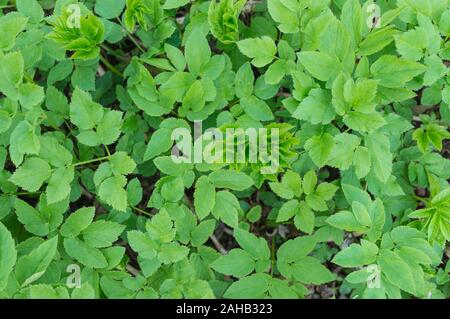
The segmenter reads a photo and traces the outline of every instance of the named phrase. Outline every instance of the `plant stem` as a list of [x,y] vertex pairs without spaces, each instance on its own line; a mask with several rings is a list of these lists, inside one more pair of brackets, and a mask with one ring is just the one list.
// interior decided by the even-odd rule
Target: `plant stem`
[[107,46],[102,44],[102,45],[99,46],[106,51],[108,55],[112,55],[117,58],[123,60],[121,61],[126,61],[126,59],[124,57],[117,53],[113,50]]
[[119,70],[109,63],[109,61],[100,54],[100,59],[102,62],[110,71],[119,76],[122,78],[124,78],[124,76]]
[[120,24],[122,27],[126,32],[128,37],[136,46],[142,53],[146,53],[145,49],[143,48],[142,47],[127,29],[123,24],[122,22],[123,21],[118,18],[115,19],[120,23]]
[[273,275],[275,264],[275,236],[273,236],[271,240],[271,275]]
[[33,195],[37,195],[43,193],[39,191],[37,192],[21,192],[13,194],[11,194],[9,195],[20,196]]
[[103,145],[105,146],[105,149],[107,153],[108,157],[111,157],[111,154],[107,145]]
[[74,167],[76,167],[84,165],[101,161],[108,160],[109,160],[110,156],[107,156],[103,157],[90,160],[79,162],[72,165]]
[[152,214],[145,211],[136,207],[132,206],[131,207],[131,208],[142,214],[149,216],[153,216]]
[[142,53],[146,53],[146,52],[140,45],[137,41],[131,34],[131,33],[128,32],[128,36],[129,38],[136,46]]
[[28,83],[34,83],[34,82],[33,78],[26,73],[25,71],[23,75],[23,76]]
[[418,201],[425,202],[423,203],[428,203],[428,199],[426,198],[422,198],[418,196],[414,195],[412,197]]
[[210,238],[210,239],[216,248],[222,255],[226,255],[228,252],[219,241],[216,237],[215,235],[211,235]]

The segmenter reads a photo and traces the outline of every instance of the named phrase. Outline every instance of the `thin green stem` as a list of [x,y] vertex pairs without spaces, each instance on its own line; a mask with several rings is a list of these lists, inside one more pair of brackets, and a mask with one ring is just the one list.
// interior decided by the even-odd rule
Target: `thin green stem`
[[67,121],[67,120],[64,119],[64,123],[67,128],[69,131],[69,132],[66,137],[67,138],[69,138],[71,136],[76,136],[73,133],[73,131],[70,125]]
[[131,208],[142,214],[149,216],[153,216],[152,214],[147,212],[143,210],[138,208],[139,207],[131,206]]
[[128,32],[128,36],[129,38],[136,46],[142,53],[146,53],[145,49],[141,47],[141,46],[137,41],[131,34],[131,33]]
[[100,59],[102,62],[110,71],[119,76],[122,78],[124,78],[124,76],[119,70],[109,63],[109,61],[100,54]]
[[23,75],[23,76],[28,83],[34,83],[34,81],[32,77],[30,76],[25,72]]
[[109,149],[107,145],[104,145],[106,151],[108,155],[108,157],[111,157],[111,154]]
[[275,236],[273,236],[271,240],[271,275],[273,275],[275,264]]
[[107,46],[102,44],[102,45],[99,46],[106,51],[108,55],[112,55],[117,58],[122,60],[125,61],[124,57],[117,53],[113,50]]
[[427,198],[422,198],[418,196],[414,195],[412,195],[413,198],[419,201],[426,203],[428,202]]
[[145,49],[143,48],[142,47],[138,42],[127,29],[123,24],[122,22],[123,21],[118,18],[115,19],[120,23],[122,27],[127,33],[128,38],[131,40],[142,53],[146,53]]
[[86,165],[91,163],[95,163],[100,161],[109,160],[110,156],[107,156],[103,157],[90,160],[80,162],[76,163],[75,163],[71,166],[76,167]]
[[10,195],[19,196],[34,195],[38,195],[42,193],[43,192],[17,192],[19,193],[9,194]]

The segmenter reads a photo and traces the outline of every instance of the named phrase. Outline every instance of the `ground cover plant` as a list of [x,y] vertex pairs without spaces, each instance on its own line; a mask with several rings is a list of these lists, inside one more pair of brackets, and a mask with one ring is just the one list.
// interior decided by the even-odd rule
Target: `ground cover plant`
[[447,73],[450,57],[450,9],[449,0],[273,0],[261,1],[229,0],[0,0],[0,298],[448,298],[450,294],[450,160],[450,80]]

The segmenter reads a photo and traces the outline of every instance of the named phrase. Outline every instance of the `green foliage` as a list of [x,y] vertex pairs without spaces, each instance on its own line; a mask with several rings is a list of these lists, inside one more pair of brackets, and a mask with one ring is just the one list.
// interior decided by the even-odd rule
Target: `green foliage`
[[[372,21],[371,2],[356,0],[272,0],[260,1],[226,0],[195,1],[183,0],[0,0],[0,298],[368,298],[438,298],[450,298],[450,268],[448,246],[450,239],[450,81],[448,69],[450,61],[450,2],[446,0],[420,1],[377,1],[382,16]],[[77,289],[68,284],[77,275],[81,284]]]
[[48,37],[63,45],[66,50],[75,52],[70,56],[74,59],[90,60],[97,57],[100,51],[99,46],[102,43],[105,31],[105,28],[100,19],[95,16],[92,12],[88,12],[78,17],[70,17],[76,13],[72,13],[65,6],[59,16],[52,16],[51,22],[54,30],[48,34]]
[[213,36],[218,39],[223,43],[227,44],[235,42],[239,39],[239,15],[246,1],[242,0],[234,1],[236,0],[221,0],[218,4],[215,0],[211,2],[208,13],[208,20]]
[[444,243],[449,240],[450,230],[449,218],[450,210],[450,193],[449,188],[443,188],[435,177],[429,178],[431,197],[430,199],[422,199],[425,204],[425,208],[417,210],[409,214],[409,218],[418,219],[422,221],[421,226],[421,230],[426,231],[429,240]]
[[150,1],[144,0],[126,0],[126,8],[124,14],[124,23],[128,31],[130,32],[134,31],[137,22],[143,29],[147,30],[148,27],[146,18],[146,14],[151,13],[149,6],[148,6]]

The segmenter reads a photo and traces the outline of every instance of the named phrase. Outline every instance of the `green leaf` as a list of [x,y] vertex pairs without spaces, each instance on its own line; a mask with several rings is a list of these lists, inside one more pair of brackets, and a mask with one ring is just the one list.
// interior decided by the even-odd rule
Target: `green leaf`
[[312,193],[312,194],[307,195],[305,199],[306,202],[309,207],[316,211],[325,211],[329,208],[328,207],[325,200],[320,196],[316,193]]
[[83,239],[85,243],[92,247],[99,248],[103,248],[110,247],[118,238],[125,228],[125,226],[114,222],[100,220],[102,221],[97,221],[91,224],[81,232]]
[[163,263],[166,264],[175,263],[185,258],[186,258],[189,253],[189,249],[186,247],[179,244],[175,242],[170,242],[172,243],[165,244],[161,247],[161,251],[158,255],[158,259]]
[[136,168],[136,164],[133,159],[124,152],[118,152],[114,153],[109,159],[111,165],[111,169],[114,174],[119,175],[128,175],[134,172],[135,168]]
[[38,23],[42,20],[44,19],[44,11],[43,9],[37,0],[18,0],[16,1],[16,5],[18,12],[19,12],[25,16],[30,18],[29,22],[34,23]]
[[315,192],[315,194],[322,198],[325,201],[331,200],[338,189],[338,187],[333,184],[325,182],[318,185],[318,186]]
[[221,1],[217,4],[216,0],[211,1],[208,12],[208,20],[211,31],[212,34],[223,43],[227,44],[232,43],[238,40],[239,36],[239,17],[240,13],[245,4],[245,0],[231,1]]
[[203,109],[205,105],[205,92],[201,81],[197,79],[187,91],[182,103],[182,108],[196,112],[197,112]]
[[69,196],[71,191],[71,187],[70,183],[74,180],[74,167],[69,167],[65,168],[63,167],[57,169],[53,171],[52,175],[49,180],[46,192],[47,198],[47,203],[51,204],[59,202],[65,199]]
[[318,259],[311,257],[307,256],[292,265],[292,274],[295,279],[305,284],[312,284],[319,285],[335,280],[335,275],[329,271],[326,267],[322,265]]
[[347,126],[353,130],[358,131],[364,133],[370,133],[377,130],[385,125],[386,123],[385,119],[381,115],[380,113],[376,112],[369,114],[358,112],[350,112],[344,116],[344,122]]
[[224,295],[225,298],[235,299],[242,298],[261,299],[265,297],[265,292],[269,289],[271,278],[269,275],[260,273],[245,277],[233,283],[227,290]]
[[355,153],[353,159],[353,164],[355,167],[355,172],[358,177],[359,178],[363,178],[369,174],[371,167],[371,162],[369,150],[366,147],[358,146],[355,151]]
[[303,183],[302,184],[303,190],[306,195],[312,194],[314,191],[315,187],[317,183],[317,177],[314,171],[310,171],[306,173],[303,179]]
[[367,148],[368,148],[372,164],[372,170],[377,178],[382,182],[387,182],[387,181],[391,175],[392,169],[392,159],[393,157],[390,151],[390,141],[386,136],[381,133],[374,133],[365,137],[365,143]]
[[71,153],[54,138],[49,136],[40,136],[39,138],[40,148],[39,157],[49,162],[53,166],[59,168],[72,164],[73,157]]
[[227,188],[233,190],[239,191],[243,191],[251,187],[254,183],[252,179],[244,173],[232,170],[219,170],[214,172],[213,172],[208,176],[209,180],[215,187],[220,188]]
[[84,242],[77,238],[64,238],[64,247],[68,255],[78,261],[85,266],[92,268],[104,268],[108,266],[107,260],[100,250],[95,248],[88,245]]
[[295,196],[300,197],[303,192],[302,185],[302,180],[299,174],[291,170],[288,170],[284,175],[282,178],[282,185],[286,186],[292,190]]
[[167,0],[162,7],[167,10],[172,9],[174,9],[185,5],[189,3],[191,1],[189,0]]
[[231,193],[227,191],[220,191],[216,193],[215,200],[215,204],[212,211],[213,215],[217,218],[221,219],[223,222],[231,227],[236,227],[238,224],[239,215],[240,207],[239,203],[236,197]]
[[415,283],[414,276],[408,264],[399,257],[396,253],[386,250],[382,250],[378,262],[380,266],[382,272],[392,284],[409,293],[414,294],[416,293],[416,287]]
[[266,36],[263,36],[259,38],[252,38],[239,41],[237,45],[240,51],[246,56],[252,59],[251,63],[257,67],[263,67],[272,62],[277,52],[277,48],[274,41],[270,37]]
[[121,134],[122,124],[122,117],[123,113],[118,111],[109,111],[104,114],[102,120],[98,124],[96,128],[96,132],[101,143],[105,145],[109,145],[117,141],[117,140]]
[[191,236],[191,242],[194,247],[198,247],[204,244],[213,233],[216,225],[216,222],[213,220],[207,220],[202,222],[192,231]]
[[125,7],[125,0],[99,0],[95,2],[95,12],[102,17],[106,19],[110,19],[117,18],[121,14]]
[[425,72],[426,69],[424,65],[413,61],[401,58],[396,57],[391,55],[382,55],[371,67],[371,72],[376,80],[379,80],[380,85],[390,88],[398,88],[403,87],[406,83],[410,81],[415,77]]
[[331,79],[336,77],[342,68],[340,61],[335,57],[330,56],[326,53],[320,52],[304,51],[299,53],[298,52],[299,61],[303,66],[312,76],[321,81],[327,81]]
[[182,176],[188,171],[192,169],[192,164],[186,163],[176,163],[171,156],[162,156],[155,159],[154,162],[157,168],[163,173],[167,175],[174,176]]
[[272,111],[268,105],[263,101],[252,95],[250,96],[245,96],[241,98],[240,102],[246,114],[252,118],[258,121],[269,121],[274,119]]
[[312,236],[301,236],[303,237],[298,237],[294,239],[286,241],[278,250],[277,255],[278,261],[286,263],[291,263],[302,259],[312,252],[315,247],[317,243],[316,239]]
[[273,63],[268,69],[265,74],[265,82],[268,84],[278,84],[283,78],[289,70],[287,64],[285,60],[278,60]]
[[310,234],[314,231],[315,223],[315,215],[314,213],[305,202],[301,201],[300,204],[299,212],[297,214],[294,218],[294,223],[297,228],[298,229],[308,234]]
[[332,261],[334,263],[340,266],[345,267],[356,267],[370,264],[375,262],[378,252],[378,247],[374,244],[370,242],[365,240],[361,240],[361,245],[357,244],[352,244],[348,247],[336,254]]
[[343,230],[350,231],[354,231],[358,232],[363,233],[367,232],[368,229],[364,226],[360,224],[355,216],[352,212],[348,211],[342,211],[337,213],[336,213],[326,219],[327,223],[336,228]]
[[185,187],[184,183],[183,178],[179,177],[167,177],[162,185],[161,190],[161,194],[164,199],[171,202],[176,202],[180,200],[183,196]]
[[344,99],[355,111],[360,112],[366,114],[373,114],[376,106],[375,99],[377,95],[378,81],[372,80],[360,79],[355,83],[351,80],[347,81],[344,87]]
[[399,32],[391,27],[393,26],[388,26],[371,32],[360,44],[358,54],[362,56],[369,56],[374,54],[380,51],[394,41],[394,36]]
[[359,202],[353,202],[351,206],[352,206],[352,210],[355,216],[358,223],[364,226],[370,227],[372,224],[371,218],[367,209],[364,205]]
[[48,163],[48,162],[44,160],[37,157],[32,157],[26,159],[24,163],[17,169],[11,177],[10,180],[13,183],[30,192],[35,192],[40,189],[42,185],[51,175],[51,168]]
[[194,199],[194,206],[197,214],[200,220],[201,220],[208,216],[214,207],[215,205],[215,188],[213,184],[209,180],[206,176],[201,176],[197,181],[195,186]]
[[342,189],[343,191],[348,204],[350,205],[355,201],[356,201],[361,203],[367,207],[369,207],[372,201],[370,195],[366,192],[359,188],[349,184],[342,184]]
[[252,95],[254,89],[254,85],[255,77],[252,69],[250,63],[246,62],[239,69],[236,74],[235,81],[235,91],[238,98],[248,97],[248,96]]
[[13,99],[18,99],[18,93],[16,88],[22,82],[24,73],[24,60],[22,55],[20,51],[14,51],[16,52],[9,53],[0,58],[0,92],[9,97]]
[[430,86],[443,77],[447,74],[448,74],[448,68],[443,62],[437,55],[434,55],[429,57],[425,58],[425,65],[427,66],[427,70],[424,75],[424,81],[423,85],[426,86]]
[[334,145],[334,141],[333,136],[327,133],[322,134],[314,136],[308,140],[305,144],[305,148],[308,152],[308,153],[312,160],[319,168],[324,166],[327,162],[330,154]]
[[289,187],[289,186],[282,183],[274,182],[270,182],[269,185],[272,191],[280,197],[288,200],[293,198],[294,197],[294,193],[293,189]]
[[257,222],[261,217],[262,213],[262,208],[260,205],[252,207],[249,211],[248,211],[246,216],[249,221],[253,223]]
[[[25,28],[29,19],[21,14],[17,12],[11,12],[8,14],[0,17],[0,31],[2,35],[0,42],[0,49],[4,51],[11,50],[15,44],[17,35],[21,33]],[[16,67],[19,65],[5,65],[4,67],[8,68],[12,67]],[[16,51],[18,52],[13,53],[15,56],[20,55],[20,51]],[[23,58],[22,60],[22,66],[23,64]],[[0,85],[0,91],[1,89],[1,83]],[[24,3],[23,0],[20,2]],[[2,68],[0,66],[0,71]]]
[[188,38],[186,41],[185,51],[185,55],[188,67],[190,71],[195,75],[199,75],[210,60],[211,56],[211,50],[205,36],[200,29],[196,28],[190,33]]
[[298,213],[299,209],[299,202],[296,200],[292,200],[283,204],[283,205],[280,209],[277,218],[277,222],[284,222],[290,219],[296,215]]
[[298,16],[300,8],[299,6],[293,5],[292,6],[293,2],[286,2],[279,0],[268,0],[268,10],[273,20],[279,23],[279,29],[284,33],[296,33],[299,31],[300,23]]
[[73,213],[68,216],[64,223],[61,227],[60,232],[63,237],[76,237],[85,229],[91,224],[94,218],[95,212],[95,207],[85,207],[79,209]]
[[101,184],[98,191],[98,194],[103,201],[110,205],[115,209],[121,211],[126,211],[127,205],[127,193],[124,187],[126,183],[126,179],[122,176],[114,176],[108,178],[104,181]]
[[140,257],[145,258],[151,259],[156,256],[156,252],[157,244],[149,237],[143,233],[135,230],[127,232],[128,241],[132,249],[138,253]]
[[363,22],[364,24],[361,5],[358,0],[346,0],[342,8],[341,15],[341,20],[347,30],[352,36],[352,42],[355,46],[360,43],[363,27]]
[[9,230],[0,222],[0,292],[6,287],[8,280],[9,276],[13,270],[17,257],[17,253],[15,243]]
[[255,259],[260,259],[262,260],[270,258],[270,251],[265,240],[254,235],[246,231],[239,228],[234,229],[234,235],[239,245],[248,253]]
[[25,83],[20,85],[18,89],[19,97],[20,104],[25,108],[29,110],[36,106],[40,105],[44,100],[44,96],[45,97],[43,88],[35,84],[29,83]]
[[360,143],[360,139],[356,135],[345,133],[341,133],[334,137],[335,144],[332,150],[330,155],[328,165],[339,168],[340,170],[344,170],[348,169],[351,165],[353,160],[353,152]]
[[179,71],[184,71],[186,67],[186,60],[182,52],[177,48],[167,43],[164,46],[165,51],[170,61],[175,67]]
[[152,239],[165,243],[172,241],[175,236],[176,231],[173,227],[173,222],[166,210],[161,210],[158,214],[154,216],[151,220],[147,221],[146,226],[147,231]]
[[157,156],[162,153],[167,151],[171,148],[173,144],[173,140],[171,138],[172,130],[165,128],[161,128],[154,132],[151,137],[146,149],[144,156],[144,161],[149,160]]
[[255,266],[255,262],[250,254],[245,251],[241,249],[233,249],[226,255],[220,257],[214,261],[211,265],[213,269],[221,273],[226,275],[230,275],[238,278],[247,276],[249,274],[253,271]]
[[332,106],[331,101],[331,96],[325,90],[321,89],[313,89],[309,94],[309,96],[302,101],[299,106],[293,114],[293,117],[302,120],[308,121],[313,124],[328,124],[332,122],[336,116],[335,110]]
[[18,220],[24,225],[26,230],[31,233],[40,236],[46,236],[49,232],[49,223],[40,212],[24,201],[17,198],[15,201],[15,209]]
[[100,104],[93,102],[91,96],[77,87],[74,92],[72,98],[70,105],[70,118],[71,122],[78,126],[80,129],[87,130],[95,128],[99,124],[103,117],[104,113],[104,109]]
[[44,275],[46,271],[56,254],[57,250],[58,240],[58,236],[57,236],[45,241],[34,249],[28,254],[19,258],[16,265],[15,270],[16,279],[21,287],[27,286],[36,281]]

